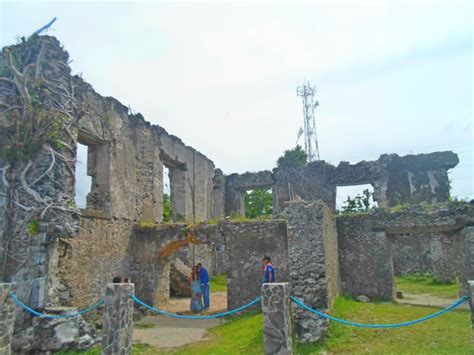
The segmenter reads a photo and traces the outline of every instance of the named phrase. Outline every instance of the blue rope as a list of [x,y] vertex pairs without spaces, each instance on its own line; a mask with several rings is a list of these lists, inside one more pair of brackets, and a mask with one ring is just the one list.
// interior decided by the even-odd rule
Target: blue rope
[[61,319],[70,318],[82,315],[91,311],[101,306],[104,302],[103,300],[99,300],[96,304],[90,307],[80,311],[68,314],[62,315],[53,315],[41,313],[28,306],[19,300],[17,296],[13,292],[9,291],[9,294],[12,298],[15,303],[21,308],[37,317],[53,319]]
[[469,299],[469,297],[465,296],[462,297],[449,306],[439,311],[421,318],[410,321],[400,323],[392,324],[370,324],[358,323],[345,320],[330,316],[320,311],[311,308],[306,305],[295,297],[291,296],[290,295],[290,299],[298,306],[304,309],[321,317],[338,322],[348,325],[359,327],[368,328],[397,328],[405,326],[409,326],[415,324],[440,316],[452,310],[460,305]]
[[236,309],[221,313],[211,315],[197,316],[193,316],[181,315],[160,310],[156,308],[145,303],[134,295],[130,295],[133,300],[139,304],[158,314],[174,318],[183,319],[209,319],[218,318],[234,314],[246,309],[260,302],[260,297],[258,297],[252,301]]
[[50,22],[33,33],[30,37],[32,37],[36,35],[38,35],[42,32],[46,30],[52,26],[52,25],[57,19],[55,16]]

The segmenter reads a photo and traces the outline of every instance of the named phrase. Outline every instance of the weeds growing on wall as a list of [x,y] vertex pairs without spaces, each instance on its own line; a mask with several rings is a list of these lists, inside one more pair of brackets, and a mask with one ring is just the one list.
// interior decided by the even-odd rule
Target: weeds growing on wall
[[[64,79],[50,74],[65,67],[65,54],[61,52],[52,54],[48,49],[50,42],[47,38],[35,35],[27,39],[23,38],[19,44],[4,48],[0,56],[0,171],[7,201],[7,230],[3,251],[7,255],[12,245],[16,243],[16,248],[25,248],[23,255],[9,260],[18,268],[25,264],[31,242],[30,236],[37,235],[43,227],[51,240],[57,237],[74,235],[79,227],[78,218],[79,210],[69,202],[73,199],[73,192],[69,185],[74,184],[75,154],[77,134],[77,123],[85,112],[78,105],[75,98],[75,87],[67,69]],[[1,267],[5,271],[7,258],[3,258],[4,263]]]

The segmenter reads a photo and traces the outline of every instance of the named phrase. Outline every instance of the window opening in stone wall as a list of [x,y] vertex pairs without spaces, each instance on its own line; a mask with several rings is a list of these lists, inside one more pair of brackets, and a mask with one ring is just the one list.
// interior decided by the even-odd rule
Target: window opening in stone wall
[[171,198],[170,177],[170,173],[169,168],[164,165],[163,166],[163,222],[170,222],[172,219],[172,211]]
[[88,146],[77,142],[76,162],[75,169],[75,202],[78,208],[86,208],[87,202],[87,195],[90,193],[92,184],[92,177],[87,174],[88,160]]
[[348,213],[367,212],[372,208],[377,207],[377,203],[373,199],[373,194],[374,190],[372,185],[368,184],[362,184],[364,185],[341,186],[337,186],[336,199],[336,210],[342,213]]
[[272,189],[258,188],[256,189],[246,191],[244,195],[245,217],[248,218],[264,218],[272,215],[273,209]]

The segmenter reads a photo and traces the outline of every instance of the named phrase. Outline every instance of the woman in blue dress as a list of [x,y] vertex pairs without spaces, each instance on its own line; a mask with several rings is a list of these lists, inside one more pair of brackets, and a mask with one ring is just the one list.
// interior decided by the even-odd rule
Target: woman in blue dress
[[201,289],[201,285],[199,277],[199,270],[197,266],[194,266],[192,270],[191,279],[191,292],[192,290],[190,309],[194,312],[199,312],[203,310],[203,305]]

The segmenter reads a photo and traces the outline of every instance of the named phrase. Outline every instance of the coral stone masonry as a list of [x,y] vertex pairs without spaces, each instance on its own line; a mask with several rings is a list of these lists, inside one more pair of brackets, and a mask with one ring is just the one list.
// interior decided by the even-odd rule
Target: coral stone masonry
[[[227,277],[227,303],[230,310],[262,296],[262,257],[269,255],[275,267],[277,283],[263,285],[265,349],[267,353],[291,354],[291,325],[288,314],[292,316],[297,340],[306,343],[325,339],[329,322],[299,309],[290,310],[286,298],[290,294],[304,301],[308,306],[330,313],[336,295],[343,293],[359,299],[392,299],[394,292],[394,276],[418,272],[429,273],[442,283],[461,278],[463,296],[473,294],[467,280],[474,280],[474,205],[463,202],[449,202],[449,181],[447,172],[458,164],[458,156],[451,151],[405,156],[384,153],[377,160],[334,166],[324,161],[315,161],[302,168],[226,174],[206,156],[157,124],[150,123],[114,98],[101,96],[81,77],[71,73],[69,54],[55,37],[34,35],[2,50],[0,90],[0,216],[0,282],[16,283],[17,298],[37,310],[62,314],[70,309],[84,309],[105,295],[103,350],[105,354],[130,353],[133,311],[132,293],[153,306],[167,305],[171,292],[186,294],[190,290],[185,285],[190,266],[199,261],[213,274],[225,273]],[[25,353],[46,354],[52,351],[90,348],[100,340],[85,319],[63,320],[32,317],[13,305],[8,295],[9,284],[0,284],[0,353]],[[340,215],[335,211],[336,187],[371,183],[379,208],[368,213]],[[245,214],[244,194],[253,189],[272,190],[274,216],[267,220],[234,219]],[[87,172],[92,182],[85,208],[79,209],[74,201],[77,143],[88,146]],[[164,168],[169,170],[171,221],[163,224]],[[27,141],[11,141],[17,127],[28,134],[30,125],[37,133]],[[133,284],[109,284],[117,275],[131,277]],[[47,133],[39,145],[33,146],[42,129]],[[20,116],[24,102],[31,106]],[[36,125],[49,120],[45,128]],[[17,117],[27,117],[20,124]]]

